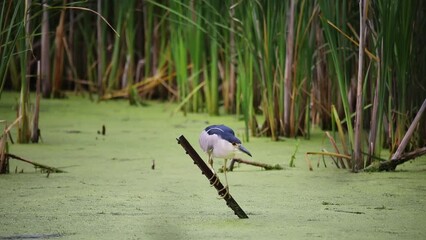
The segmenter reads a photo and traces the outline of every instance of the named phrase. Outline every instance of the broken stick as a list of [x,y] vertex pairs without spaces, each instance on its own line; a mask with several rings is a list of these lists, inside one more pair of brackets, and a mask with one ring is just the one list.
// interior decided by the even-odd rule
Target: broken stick
[[219,194],[226,202],[227,206],[231,208],[237,216],[241,219],[248,218],[246,214],[241,208],[228,191],[223,185],[220,181],[216,174],[211,170],[194,149],[182,134],[177,140],[179,144],[183,147],[188,155],[193,159],[194,163],[199,167],[202,172],[210,182],[211,185],[215,187]]
[[260,167],[264,168],[264,170],[282,170],[283,168],[279,164],[273,165],[271,165],[263,163],[251,161],[241,159],[237,158],[233,158],[229,166],[229,171],[233,171],[233,169],[236,161],[238,163],[243,163],[249,165]]
[[8,153],[6,153],[6,155],[7,157],[22,161],[33,165],[36,167],[43,169],[49,172],[58,173],[66,173],[66,171],[61,170],[57,168],[52,167],[38,163],[25,159],[22,158],[16,155]]
[[403,152],[408,144],[410,139],[414,132],[419,122],[422,115],[426,110],[426,98],[417,113],[409,128],[408,129],[396,151],[393,155],[390,160],[383,162],[379,162],[377,167],[376,164],[372,164],[363,170],[366,171],[371,171],[375,170],[382,171],[395,171],[396,167],[401,164],[411,159],[424,154],[425,150],[420,149],[404,156],[403,157]]

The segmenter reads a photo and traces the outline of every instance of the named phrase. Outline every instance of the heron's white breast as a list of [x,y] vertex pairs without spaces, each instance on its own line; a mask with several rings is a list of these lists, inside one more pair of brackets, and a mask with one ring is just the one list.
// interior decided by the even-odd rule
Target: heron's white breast
[[203,131],[200,136],[199,141],[200,146],[204,152],[208,152],[210,148],[211,149],[213,150],[212,153],[213,157],[220,158],[231,158],[235,156],[235,151],[236,151],[233,145],[229,142],[219,137],[218,135],[214,134],[210,135],[205,131]]

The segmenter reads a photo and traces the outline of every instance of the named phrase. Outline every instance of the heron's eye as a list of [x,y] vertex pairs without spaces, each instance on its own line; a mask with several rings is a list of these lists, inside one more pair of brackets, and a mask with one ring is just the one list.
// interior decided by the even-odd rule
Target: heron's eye
[[232,145],[235,146],[238,144],[234,142],[233,141]]

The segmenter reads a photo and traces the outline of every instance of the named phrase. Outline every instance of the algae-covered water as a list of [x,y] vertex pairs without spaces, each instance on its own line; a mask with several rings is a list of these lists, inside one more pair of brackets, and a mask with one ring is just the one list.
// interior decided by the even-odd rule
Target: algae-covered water
[[[40,126],[43,142],[39,144],[15,144],[10,146],[10,152],[21,157],[67,171],[67,173],[41,173],[28,164],[11,160],[11,175],[0,175],[0,239],[242,239],[426,239],[426,197],[426,162],[424,157],[398,167],[396,172],[354,174],[335,168],[327,158],[327,166],[316,167],[317,158],[310,157],[315,166],[312,172],[308,170],[305,158],[306,151],[319,151],[325,146],[322,132],[314,131],[311,141],[301,140],[296,155],[296,168],[289,168],[288,164],[299,140],[289,139],[274,143],[266,138],[252,138],[244,144],[254,156],[250,160],[272,164],[280,164],[285,168],[280,171],[264,171],[252,166],[242,165],[227,176],[231,193],[250,219],[239,220],[223,201],[217,198],[217,193],[175,139],[183,134],[203,157],[198,145],[198,135],[207,124],[225,123],[234,129],[240,138],[243,133],[243,123],[232,117],[210,117],[205,114],[171,114],[176,106],[168,103],[149,102],[147,107],[130,107],[126,101],[114,101],[94,103],[85,98],[72,96],[63,100],[42,100]],[[10,123],[15,118],[16,93],[5,93],[0,100],[0,119],[6,119]],[[218,169],[223,160],[215,160],[215,165]],[[101,135],[102,125],[106,127],[106,135]],[[151,168],[155,160],[155,169]]]

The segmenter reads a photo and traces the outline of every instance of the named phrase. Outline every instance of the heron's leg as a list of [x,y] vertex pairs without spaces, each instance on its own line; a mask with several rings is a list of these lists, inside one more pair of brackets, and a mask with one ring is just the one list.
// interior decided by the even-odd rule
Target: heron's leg
[[221,195],[222,196],[217,198],[219,199],[222,199],[226,197],[228,194],[229,196],[229,187],[226,173],[227,171],[227,166],[226,168],[227,163],[227,159],[224,159],[224,164],[222,168],[225,176],[225,180],[226,184],[223,188],[223,189],[218,190],[219,193],[224,190],[226,190],[225,194]]
[[224,159],[224,163],[223,168],[225,179],[226,184],[225,189],[226,187],[228,192],[229,191],[229,187],[228,187],[229,185],[228,184],[227,175],[226,171],[227,173],[227,166],[226,168],[227,164],[227,159]]
[[[214,186],[219,180],[219,178],[217,176],[213,166],[213,159],[212,154],[213,153],[209,152],[208,157],[209,157],[208,162],[213,173],[212,177],[209,180],[209,181],[211,184],[211,186]],[[215,176],[216,178],[215,180],[212,184],[212,180]]]
[[209,157],[208,162],[210,166],[212,171],[213,171],[214,174],[216,174],[216,173],[213,166],[213,160],[212,153],[209,153],[208,155]]
[[[229,194],[229,186],[227,180],[226,174],[226,170],[224,170],[225,172],[224,171],[225,176],[226,186],[225,185],[222,189],[218,190],[219,194],[220,194],[220,197],[218,197],[218,199],[222,199],[227,197]],[[220,193],[224,190],[225,190],[225,192],[222,196]]]

